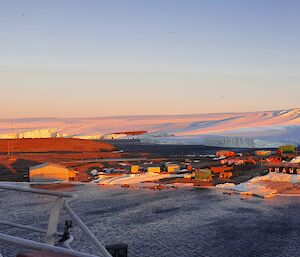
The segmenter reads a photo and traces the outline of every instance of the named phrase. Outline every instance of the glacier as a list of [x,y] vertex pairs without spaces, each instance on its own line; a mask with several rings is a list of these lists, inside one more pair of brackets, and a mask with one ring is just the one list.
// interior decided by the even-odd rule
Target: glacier
[[[295,109],[271,111],[239,113],[220,113],[185,115],[150,115],[128,116],[99,117],[87,118],[35,118],[9,119],[0,119],[0,138],[40,138],[63,137],[70,137],[95,140],[104,138],[109,139],[115,138],[130,139],[134,138],[149,143],[172,144],[202,144],[212,146],[228,147],[263,148],[271,148],[276,147],[282,144],[300,144],[300,107]],[[147,133],[140,135],[127,135],[121,131],[143,131],[147,131]]]

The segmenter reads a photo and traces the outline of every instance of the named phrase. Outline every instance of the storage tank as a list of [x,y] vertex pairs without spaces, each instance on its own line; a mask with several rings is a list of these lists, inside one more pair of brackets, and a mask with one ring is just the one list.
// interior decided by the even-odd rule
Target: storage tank
[[138,173],[139,171],[139,166],[137,165],[132,165],[131,168],[131,173],[134,174]]
[[220,160],[220,164],[223,165],[227,164],[228,160],[226,159],[222,159],[224,160]]

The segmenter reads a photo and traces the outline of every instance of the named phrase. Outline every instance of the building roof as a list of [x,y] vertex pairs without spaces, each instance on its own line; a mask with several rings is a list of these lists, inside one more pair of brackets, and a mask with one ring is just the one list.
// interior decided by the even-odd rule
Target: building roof
[[34,170],[43,168],[49,166],[58,168],[63,169],[68,169],[64,166],[56,163],[46,162],[48,163],[44,163],[34,166],[30,167],[30,170]]
[[291,163],[300,163],[300,156],[299,156],[295,157],[295,158],[291,160]]

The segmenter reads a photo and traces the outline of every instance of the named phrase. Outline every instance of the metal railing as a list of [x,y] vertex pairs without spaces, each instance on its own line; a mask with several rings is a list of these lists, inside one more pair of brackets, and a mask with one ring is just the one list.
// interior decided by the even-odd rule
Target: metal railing
[[31,193],[44,195],[56,197],[50,209],[50,214],[48,222],[48,226],[47,230],[35,227],[28,225],[24,225],[2,220],[0,220],[0,224],[17,228],[24,229],[45,234],[44,243],[37,242],[32,240],[25,239],[18,237],[0,233],[0,241],[11,244],[34,250],[49,251],[57,253],[66,254],[79,257],[97,257],[94,255],[80,252],[70,249],[69,245],[67,245],[68,249],[61,247],[55,246],[55,242],[57,238],[57,236],[61,236],[63,233],[58,232],[57,229],[58,224],[61,210],[64,209],[67,213],[97,248],[101,257],[112,257],[111,255],[99,240],[95,236],[91,231],[82,221],[72,209],[69,204],[70,201],[74,201],[77,197],[76,194],[63,192],[57,192],[40,189],[24,188],[24,187],[8,185],[0,185],[0,189],[17,191],[20,192]]

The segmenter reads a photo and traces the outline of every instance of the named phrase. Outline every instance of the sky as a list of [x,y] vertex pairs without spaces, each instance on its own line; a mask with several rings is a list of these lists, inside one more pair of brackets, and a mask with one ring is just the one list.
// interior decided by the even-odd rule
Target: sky
[[49,117],[91,117],[102,116],[168,114],[191,114],[221,112],[245,112],[263,110],[278,110],[299,107],[300,85],[300,1],[296,0],[124,0],[25,0],[0,0],[0,87],[1,91],[0,118]]

